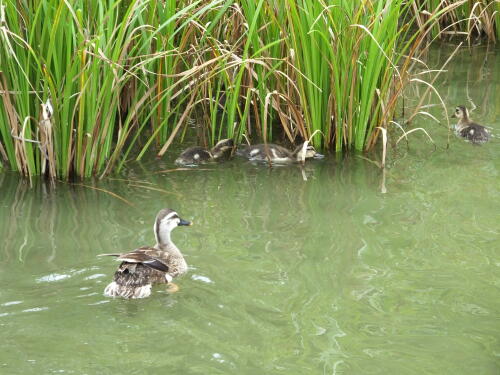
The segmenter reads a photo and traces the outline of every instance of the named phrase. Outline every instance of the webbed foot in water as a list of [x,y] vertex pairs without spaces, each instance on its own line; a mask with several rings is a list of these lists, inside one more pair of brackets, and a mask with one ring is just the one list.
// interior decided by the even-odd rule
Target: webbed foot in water
[[180,288],[179,287],[177,284],[171,282],[167,284],[166,291],[171,294],[174,293],[178,292]]

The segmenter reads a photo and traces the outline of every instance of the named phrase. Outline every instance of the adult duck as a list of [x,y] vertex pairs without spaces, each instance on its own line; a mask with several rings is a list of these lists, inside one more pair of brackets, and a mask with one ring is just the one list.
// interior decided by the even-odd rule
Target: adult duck
[[178,226],[188,226],[192,224],[188,221],[181,219],[177,213],[171,209],[166,208],[159,211],[156,217],[154,228],[156,243],[153,247],[145,246],[127,253],[102,254],[99,256],[114,256],[121,262],[117,270],[114,275],[113,281],[105,288],[104,295],[111,297],[136,298],[142,298],[150,296],[151,292],[152,284],[159,283],[171,283],[174,278],[187,272],[188,266],[182,254],[175,244],[171,241],[171,231]]

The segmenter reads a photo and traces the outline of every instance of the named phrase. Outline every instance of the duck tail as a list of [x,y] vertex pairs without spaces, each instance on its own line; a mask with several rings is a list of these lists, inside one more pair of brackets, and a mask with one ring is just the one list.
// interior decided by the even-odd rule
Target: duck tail
[[147,284],[142,286],[136,287],[124,285],[119,285],[115,280],[106,287],[104,291],[104,295],[108,297],[119,297],[136,299],[137,298],[145,298],[151,296],[151,284]]

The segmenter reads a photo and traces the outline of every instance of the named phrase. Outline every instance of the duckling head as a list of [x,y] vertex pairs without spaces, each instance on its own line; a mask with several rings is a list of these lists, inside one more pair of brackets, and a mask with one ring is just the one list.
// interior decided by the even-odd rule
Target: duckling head
[[170,235],[171,231],[178,226],[189,226],[193,223],[180,218],[178,214],[174,210],[167,208],[160,210],[156,217],[154,228],[155,237],[158,244],[166,244],[171,242]]
[[460,105],[455,108],[454,114],[452,114],[451,118],[456,118],[460,120],[468,120],[469,116],[469,115],[468,111],[466,107],[462,105]]
[[324,155],[317,152],[313,146],[312,145],[308,145],[306,151],[306,159],[309,158],[320,159],[324,158]]
[[310,145],[308,141],[306,141],[297,149],[296,153],[297,157],[297,161],[302,162],[303,162],[307,159],[311,158],[318,159],[324,158],[324,155],[318,153],[312,145]]
[[234,146],[234,142],[233,139],[224,139],[217,142],[217,143],[211,150],[212,158],[216,159],[222,156],[228,151],[232,150]]

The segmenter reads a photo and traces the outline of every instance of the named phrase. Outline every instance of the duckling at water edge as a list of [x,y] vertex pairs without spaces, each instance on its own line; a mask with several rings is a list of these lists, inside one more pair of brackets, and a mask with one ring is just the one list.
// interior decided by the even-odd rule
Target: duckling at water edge
[[202,147],[198,146],[191,147],[182,152],[179,157],[175,160],[175,164],[183,166],[190,165],[195,165],[204,163],[210,161],[215,161],[221,158],[227,154],[233,148],[234,144],[233,139],[223,139],[216,144],[210,151]]
[[474,122],[470,120],[468,111],[466,107],[462,105],[456,107],[454,114],[450,117],[459,119],[459,120],[455,127],[456,134],[461,137],[462,137],[475,144],[479,144],[487,142],[489,139],[490,135],[489,131],[485,127]]
[[324,155],[318,153],[313,146],[306,141],[301,145],[297,147],[294,151],[291,151],[282,146],[270,143],[268,144],[246,145],[240,145],[237,150],[236,154],[244,157],[251,161],[259,161],[275,163],[285,163],[302,162],[309,158],[320,159],[324,157]]

